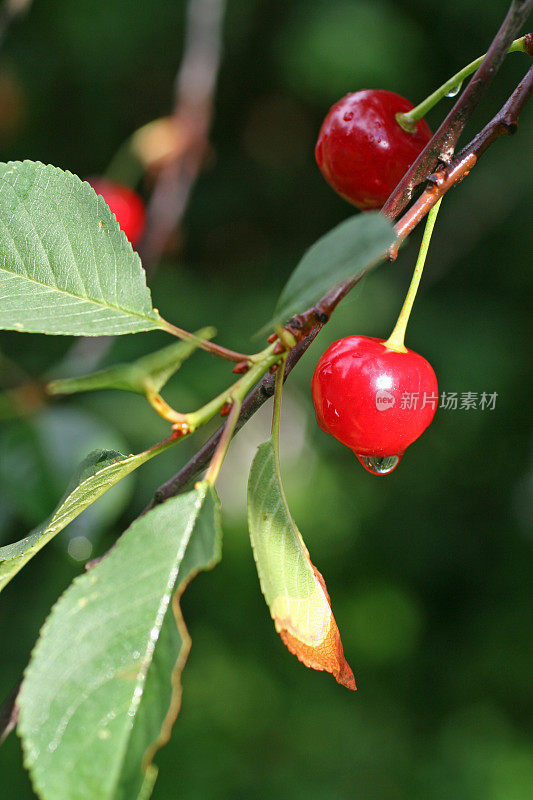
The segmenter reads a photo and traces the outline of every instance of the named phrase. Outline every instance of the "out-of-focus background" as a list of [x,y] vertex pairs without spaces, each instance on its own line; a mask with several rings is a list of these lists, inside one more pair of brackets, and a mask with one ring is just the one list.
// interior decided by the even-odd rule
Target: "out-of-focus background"
[[[531,143],[533,104],[524,111],[517,136],[496,142],[467,180],[445,198],[406,342],[432,362],[444,392],[498,393],[494,410],[438,410],[432,425],[388,478],[366,474],[350,452],[318,430],[308,387],[317,357],[335,338],[352,333],[387,337],[407,289],[420,235],[416,233],[395,264],[381,266],[354,291],[289,378],[283,412],[283,469],[289,503],[316,565],[325,576],[348,660],[356,675],[359,692],[351,695],[326,675],[306,670],[280,643],[260,593],[246,528],[245,485],[254,448],[267,436],[269,411],[258,415],[236,439],[219,483],[224,507],[224,559],[214,572],[198,576],[182,602],[194,644],[183,678],[183,707],[170,744],[162,751],[155,800],[294,800],[526,800],[533,785],[532,710],[533,453],[531,431]],[[179,229],[150,278],[155,305],[174,323],[190,329],[214,323],[224,344],[249,352],[260,347],[250,336],[265,322],[287,277],[307,246],[354,211],[327,186],[314,163],[313,148],[322,117],[341,94],[361,88],[389,88],[416,102],[487,47],[507,9],[504,0],[429,0],[419,5],[406,0],[229,0],[223,27],[223,57],[216,92],[210,151]],[[38,0],[5,33],[0,52],[0,159],[41,159],[84,176],[104,173],[123,142],[140,126],[172,111],[173,84],[183,50],[185,1],[164,0],[133,4],[127,0]],[[28,396],[32,411],[17,419],[3,402],[0,450],[0,542],[18,540],[52,510],[80,458],[97,446],[136,452],[167,435],[167,427],[139,396],[103,391],[45,403]],[[16,683],[49,608],[90,556],[103,552],[149,500],[154,488],[186,461],[201,440],[201,434],[149,463],[106,495],[42,552],[8,585],[0,601],[1,697]],[[8,388],[91,363],[95,351],[73,350],[74,339],[1,333],[1,381]],[[164,395],[177,408],[191,411],[229,381],[228,364],[197,353],[171,382]],[[528,66],[526,55],[511,55],[468,128],[472,134],[497,110]],[[0,752],[2,799],[26,800],[34,796],[22,767],[19,743],[12,733]],[[102,353],[98,366],[136,357],[169,342],[162,333],[120,337]],[[434,128],[453,101],[448,99],[427,117]],[[148,200],[151,180],[141,180],[137,188]]]

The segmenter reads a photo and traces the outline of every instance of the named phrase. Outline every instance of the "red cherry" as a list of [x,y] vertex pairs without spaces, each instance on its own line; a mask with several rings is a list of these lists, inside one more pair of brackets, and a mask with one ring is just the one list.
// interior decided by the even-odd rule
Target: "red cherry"
[[322,125],[315,150],[316,161],[326,180],[341,196],[362,210],[378,209],[382,207],[407,170],[431,138],[433,134],[424,119],[419,120],[413,133],[406,132],[396,120],[396,114],[410,111],[414,107],[407,99],[393,92],[382,90],[363,90],[348,94],[331,107]]
[[115,216],[120,227],[133,246],[137,245],[143,233],[145,224],[145,208],[142,200],[137,193],[127,186],[102,178],[95,178],[88,181],[96,192],[101,195]]
[[367,469],[380,475],[390,472],[398,463],[406,448],[418,438],[432,421],[438,401],[438,386],[436,376],[429,362],[414,351],[399,352],[386,347],[384,340],[362,336],[349,336],[333,343],[320,358],[312,378],[312,395],[318,423],[323,430],[351,449]]

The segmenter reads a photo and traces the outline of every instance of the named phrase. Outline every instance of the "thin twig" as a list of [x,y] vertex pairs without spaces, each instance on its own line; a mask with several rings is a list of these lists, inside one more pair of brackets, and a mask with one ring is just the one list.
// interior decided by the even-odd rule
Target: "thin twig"
[[521,112],[533,92],[533,67],[531,67],[513,93],[498,113],[474,138],[459,154],[459,158],[466,158],[470,152],[479,158],[497,138],[503,135],[512,134],[516,132]]
[[175,103],[173,115],[176,137],[182,144],[173,160],[163,166],[157,180],[148,208],[146,232],[139,249],[144,265],[148,271],[156,265],[173,231],[177,228],[185,210],[191,191],[199,173],[209,146],[208,136],[213,110],[213,98],[221,61],[222,43],[222,30],[226,1],[222,0],[189,0],[187,8],[187,24],[185,50],[175,81]]
[[411,198],[414,188],[428,177],[439,161],[445,164],[450,163],[458,140],[467,122],[482,96],[503,63],[510,45],[527,18],[533,7],[533,0],[513,0],[506,16],[498,32],[494,38],[481,65],[474,75],[465,89],[430,141],[404,176],[383,207],[383,213],[391,218],[396,218],[405,207]]

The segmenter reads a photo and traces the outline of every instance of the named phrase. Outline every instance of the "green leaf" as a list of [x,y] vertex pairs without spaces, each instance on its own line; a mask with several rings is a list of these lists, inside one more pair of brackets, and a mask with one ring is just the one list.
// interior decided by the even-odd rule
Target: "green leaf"
[[14,543],[0,547],[0,592],[28,561],[58,533],[117,482],[154,456],[171,445],[172,441],[168,440],[156,447],[136,455],[126,456],[115,450],[96,450],[89,454],[79,467],[60,502],[50,517],[24,538]]
[[290,513],[282,485],[272,440],[268,440],[260,446],[252,464],[248,486],[248,517],[251,542],[262,590],[277,630],[288,649],[310,668],[329,671],[338,682],[355,690],[354,675],[344,657],[338,629],[331,610],[330,601],[323,578],[311,562],[308,551]]
[[0,163],[0,328],[35,333],[94,336],[133,333],[163,327],[162,320],[152,304],[139,256],[134,251],[102,197],[98,196],[90,185],[69,172],[35,161]]
[[[58,379],[48,384],[47,389],[50,394],[70,394],[78,392],[106,389],[117,389],[145,395],[147,391],[159,392],[187,358],[196,350],[198,345],[193,342],[185,341],[176,343],[141,358],[131,364],[120,364],[89,374],[74,378]],[[202,339],[211,339],[215,334],[215,329],[210,327],[197,331],[194,335]]]
[[318,240],[305,254],[291,275],[280,296],[274,313],[273,324],[283,323],[294,314],[300,312],[313,305],[328,291],[346,280],[360,277],[376,264],[383,259],[388,248],[396,238],[392,224],[378,212],[368,212],[356,215],[341,223]]
[[211,486],[204,482],[188,493],[171,499],[135,521],[119,540],[115,548],[94,569],[76,579],[54,607],[43,628],[31,658],[19,696],[20,718],[18,730],[22,740],[26,766],[40,800],[132,800],[149,797],[157,772],[152,760],[155,752],[167,739],[179,709],[180,693],[179,679],[190,644],[176,600],[171,607],[171,597],[178,586],[178,596],[195,573],[212,566],[220,557],[219,503]]

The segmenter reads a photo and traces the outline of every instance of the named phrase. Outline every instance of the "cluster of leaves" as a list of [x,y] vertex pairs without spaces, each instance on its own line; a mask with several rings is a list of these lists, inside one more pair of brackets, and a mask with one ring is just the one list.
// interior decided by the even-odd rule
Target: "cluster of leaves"
[[[218,500],[211,482],[203,481],[138,518],[103,559],[73,583],[52,610],[32,655],[17,702],[20,714],[18,729],[34,787],[43,800],[70,798],[75,790],[93,798],[148,798],[157,773],[152,756],[168,738],[180,704],[180,674],[190,645],[179,609],[179,597],[191,577],[219,560],[221,536]],[[83,336],[98,336],[172,329],[153,306],[141,263],[104,202],[87,183],[60,169],[31,162],[14,162],[0,167],[0,248],[4,256],[0,270],[0,327],[21,332]],[[314,566],[290,514],[281,483],[275,436],[260,447],[252,466],[248,490],[250,533],[262,589],[278,631],[289,649],[308,666],[330,671],[338,681],[355,689],[354,678],[345,660],[323,579]],[[325,291],[348,279],[359,277],[377,262],[395,238],[390,224],[377,214],[349,218],[315,244],[302,258],[281,296],[272,322],[280,322],[318,300]],[[45,544],[119,480],[176,442],[174,435],[134,456],[110,450],[89,453],[50,518],[20,541],[0,548],[0,589],[4,587]],[[65,393],[111,387],[143,394],[158,393],[196,345],[183,341],[131,364],[122,365],[77,379],[56,381],[50,391]],[[214,335],[212,328],[197,332],[200,339]]]

